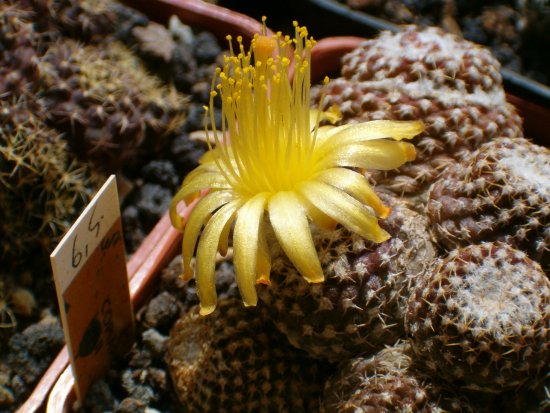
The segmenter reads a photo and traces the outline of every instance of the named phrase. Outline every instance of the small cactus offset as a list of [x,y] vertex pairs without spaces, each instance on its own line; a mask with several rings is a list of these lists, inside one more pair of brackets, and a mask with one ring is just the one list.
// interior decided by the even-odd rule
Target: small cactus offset
[[426,126],[425,131],[413,140],[417,151],[417,158],[395,170],[384,172],[369,172],[377,182],[400,194],[415,194],[426,189],[437,177],[439,172],[463,157],[465,152],[475,149],[484,142],[497,137],[522,137],[521,120],[512,106],[507,104],[497,61],[487,50],[435,28],[419,29],[412,26],[397,34],[384,32],[377,38],[367,41],[343,58],[342,77],[332,80],[327,87],[323,108],[338,104],[345,123],[379,119],[402,120],[422,120]]
[[56,243],[81,211],[82,207],[89,201],[94,190],[89,169],[84,164],[71,160],[66,143],[57,131],[47,127],[35,111],[38,102],[28,103],[23,97],[17,100],[0,102],[0,202],[2,206],[0,214],[1,237],[0,246],[0,260],[6,265],[15,263],[29,253],[39,252],[40,257],[49,255]]
[[425,366],[434,373],[460,387],[487,392],[498,392],[508,389],[517,389],[548,366],[550,361],[550,282],[539,265],[527,257],[524,253],[505,244],[484,243],[454,250],[437,260],[420,279],[410,294],[406,325],[411,336],[414,350]]
[[184,98],[174,90],[161,85],[160,81],[147,73],[138,59],[118,41],[101,47],[90,45],[85,47],[71,40],[65,40],[52,46],[41,61],[42,78],[46,105],[52,125],[65,132],[72,149],[83,158],[92,161],[99,170],[109,173],[124,165],[137,164],[144,156],[156,151],[165,143],[168,136],[182,126],[185,118]]
[[292,348],[270,323],[261,316],[258,308],[244,308],[239,299],[220,299],[218,311],[208,317],[200,317],[198,305],[177,321],[172,330],[168,341],[167,362],[177,394],[186,412],[208,413],[229,412],[313,412],[319,410],[319,401],[325,376],[322,364],[308,358],[306,353]]
[[404,335],[402,296],[410,283],[436,255],[428,236],[425,218],[388,197],[382,198],[392,209],[390,214],[380,225],[391,235],[390,239],[379,244],[369,241],[341,227],[331,230],[317,230],[314,234],[314,240],[326,280],[319,284],[311,284],[304,280],[284,254],[275,254],[272,265],[271,285],[259,288],[262,306],[279,329],[285,333],[292,344],[307,351],[312,356],[336,362],[360,354],[369,354],[394,343]]
[[484,145],[467,160],[444,172],[439,180],[430,188],[426,210],[432,232],[439,243],[449,249],[483,241],[500,241],[508,243],[524,251],[534,260],[540,263],[545,271],[550,271],[550,150],[523,139],[512,139],[500,138]]

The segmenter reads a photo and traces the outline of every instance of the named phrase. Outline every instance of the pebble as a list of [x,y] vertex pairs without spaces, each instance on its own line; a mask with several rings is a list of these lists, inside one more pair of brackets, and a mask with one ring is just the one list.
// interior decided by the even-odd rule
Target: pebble
[[11,386],[17,398],[22,396],[32,389],[34,385],[42,375],[64,344],[64,338],[62,329],[58,319],[55,323],[49,322],[42,322],[31,325],[21,332],[12,336],[8,343],[9,352],[7,361],[15,374],[12,379]]
[[11,308],[16,315],[25,317],[29,317],[33,314],[37,307],[37,303],[33,293],[31,290],[24,288],[15,288],[11,293],[8,298]]
[[159,359],[163,357],[166,349],[166,343],[167,337],[159,333],[156,329],[150,328],[142,333],[142,340],[144,345],[146,349],[148,349],[153,357]]
[[150,231],[160,218],[167,210],[171,201],[172,193],[170,190],[160,185],[151,183],[146,183],[138,190],[136,206],[139,210],[141,221],[145,230]]
[[125,398],[116,409],[113,413],[146,413],[146,404],[142,401],[137,399],[131,398]]
[[177,299],[170,293],[165,291],[152,299],[146,307],[143,321],[145,326],[150,328],[151,327],[156,328],[160,331],[169,327],[179,314],[179,308],[177,304]]
[[168,160],[153,160],[145,165],[142,170],[142,177],[147,181],[156,184],[158,184],[173,191],[175,191],[179,183],[179,178],[173,163]]

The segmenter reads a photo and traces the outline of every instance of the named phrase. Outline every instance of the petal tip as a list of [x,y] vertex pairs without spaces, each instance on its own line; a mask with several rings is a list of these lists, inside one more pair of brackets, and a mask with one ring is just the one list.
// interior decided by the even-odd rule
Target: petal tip
[[320,273],[322,274],[314,274],[306,276],[304,276],[307,282],[314,284],[324,282],[325,280],[324,274]]
[[201,316],[205,316],[211,314],[216,309],[216,305],[202,305],[201,303],[199,313]]

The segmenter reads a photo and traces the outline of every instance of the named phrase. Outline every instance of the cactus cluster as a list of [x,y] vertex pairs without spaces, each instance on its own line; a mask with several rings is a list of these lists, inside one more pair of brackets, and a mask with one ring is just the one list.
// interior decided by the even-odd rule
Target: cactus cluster
[[72,149],[84,159],[91,161],[99,171],[112,172],[124,165],[137,164],[144,156],[154,152],[167,143],[167,137],[181,127],[185,119],[184,98],[173,89],[163,85],[155,78],[148,74],[137,57],[118,41],[100,46],[91,45],[83,46],[72,40],[66,39],[51,46],[41,61],[40,67],[46,106],[51,124],[65,133]]
[[482,240],[502,241],[515,246],[524,251],[534,260],[540,263],[546,271],[550,271],[550,150],[523,139],[499,138],[482,146],[464,162],[446,170],[429,191],[426,211],[432,231],[436,240],[448,249],[474,244]]
[[112,34],[116,29],[117,16],[114,7],[115,3],[108,0],[50,0],[46,1],[38,0],[17,0],[22,7],[32,11],[32,18],[36,29],[41,32],[46,33],[52,38],[67,36],[83,41],[96,43],[100,43],[106,35]]
[[[414,139],[418,159],[390,171],[366,173],[378,184],[373,190],[392,209],[378,224],[392,237],[376,244],[342,227],[308,223],[325,279],[322,283],[309,283],[289,258],[295,252],[277,247],[283,234],[261,233],[272,255],[257,260],[257,266],[267,265],[269,277],[262,273],[256,278],[261,320],[270,320],[291,344],[331,367],[333,375],[326,382],[320,410],[327,413],[398,412],[470,412],[507,411],[523,404],[548,371],[550,364],[550,282],[544,271],[548,269],[549,151],[524,139],[519,115],[506,101],[496,60],[486,50],[435,29],[407,28],[399,34],[384,33],[345,56],[342,77],[329,82],[323,93],[314,96],[325,110],[337,104],[343,116],[343,123],[380,119],[401,120],[422,119],[427,129]],[[175,387],[184,404],[224,387],[226,382],[215,379],[193,396],[191,387]],[[211,315],[218,331],[235,316],[223,306]],[[171,335],[181,337],[178,328],[191,334],[187,327],[193,314],[176,326]],[[229,349],[249,345],[249,337],[232,339]],[[545,406],[539,391],[530,404]],[[218,228],[226,237],[231,229],[227,224]],[[254,231],[266,230],[263,220]],[[185,381],[183,371],[174,379]],[[223,356],[239,360],[240,354]],[[506,406],[496,399],[509,400]],[[206,218],[195,229],[200,230]]]
[[449,387],[443,384],[436,383],[414,364],[414,356],[408,343],[401,342],[384,349],[370,357],[358,357],[352,358],[342,363],[336,368],[336,372],[325,384],[321,413],[347,413],[370,412],[388,413],[392,412],[455,413],[476,412],[475,408],[467,397],[460,396]]
[[513,107],[506,102],[498,62],[487,50],[435,28],[420,30],[412,26],[397,34],[385,32],[378,37],[367,41],[343,58],[342,76],[331,81],[326,90],[325,109],[336,104],[340,109],[346,122],[351,122],[375,119],[408,120],[422,120],[426,126],[425,131],[413,140],[417,151],[417,158],[394,171],[372,173],[373,179],[399,194],[418,194],[437,179],[440,171],[462,159],[465,153],[476,148],[482,143],[497,137],[522,137],[521,120]]

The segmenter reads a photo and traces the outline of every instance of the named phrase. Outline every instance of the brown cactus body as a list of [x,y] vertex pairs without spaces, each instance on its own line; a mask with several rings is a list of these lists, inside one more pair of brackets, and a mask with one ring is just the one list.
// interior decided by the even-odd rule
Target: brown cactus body
[[317,361],[307,358],[306,354],[291,347],[286,341],[260,313],[256,307],[244,308],[239,299],[220,300],[217,312],[208,316],[199,316],[198,306],[177,321],[171,332],[168,344],[167,362],[174,384],[175,390],[186,412],[313,412],[319,409],[319,401],[325,376],[322,367]]
[[425,220],[419,215],[394,200],[391,204],[392,211],[388,218],[379,223],[393,237],[379,245],[368,241],[340,227],[332,231],[320,230],[313,236],[326,280],[318,284],[310,284],[302,277],[283,254],[273,261],[270,286],[260,286],[259,295],[264,309],[274,321],[277,327],[286,334],[291,343],[316,357],[336,361],[360,354],[374,352],[386,345],[390,345],[403,335],[402,311],[400,296],[409,283],[432,259],[435,253],[426,231]]
[[503,241],[525,251],[534,260],[540,263],[547,272],[550,268],[550,150],[523,139],[507,139],[501,138],[484,145],[466,161],[444,172],[441,177],[430,189],[428,196],[427,213],[432,231],[437,241],[449,249],[483,241]]
[[184,98],[176,92],[161,85],[157,79],[149,75],[135,56],[117,41],[102,47],[91,46],[81,47],[75,41],[67,40],[55,45],[47,52],[41,65],[42,77],[45,89],[45,101],[52,124],[66,133],[73,150],[78,154],[93,162],[100,171],[111,172],[122,166],[138,162],[144,155],[157,150],[168,136],[182,125],[185,117]]
[[475,149],[482,143],[497,137],[522,137],[521,120],[512,106],[506,103],[498,63],[489,51],[435,28],[421,30],[411,27],[397,34],[383,33],[377,38],[367,41],[343,58],[342,77],[332,80],[326,89],[325,108],[335,104],[340,108],[345,122],[379,119],[402,120],[423,120],[427,126],[425,132],[413,139],[417,152],[416,161],[401,166],[398,170],[372,174],[375,180],[397,193],[413,194],[423,190],[438,177],[439,172],[463,157],[465,152]]
[[34,46],[35,35],[30,20],[30,14],[19,8],[14,4],[8,2],[0,4],[0,99],[17,96],[24,93],[36,91],[37,83],[39,76],[38,64],[36,52]]
[[528,258],[524,253],[505,244],[485,243],[451,251],[448,255],[437,260],[411,291],[406,327],[412,336],[413,347],[418,356],[431,371],[460,386],[476,390],[496,392],[520,386],[548,365],[550,358],[550,282],[539,265]]

